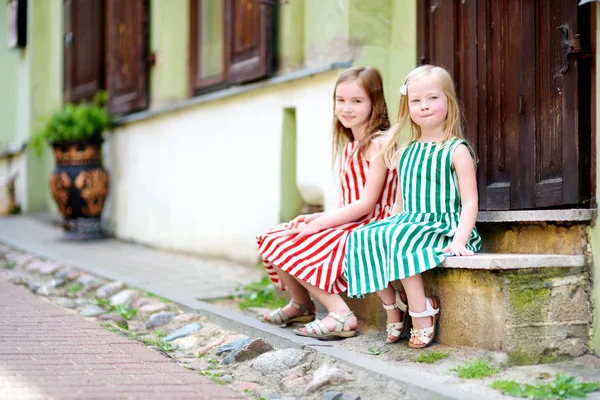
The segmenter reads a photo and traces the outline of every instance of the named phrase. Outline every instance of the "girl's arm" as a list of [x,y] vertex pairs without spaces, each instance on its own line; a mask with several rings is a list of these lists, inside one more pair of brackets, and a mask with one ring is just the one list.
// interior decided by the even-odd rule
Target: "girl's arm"
[[469,151],[465,145],[459,145],[454,152],[452,159],[452,163],[458,179],[458,183],[461,199],[462,210],[460,215],[458,227],[452,243],[443,251],[451,251],[457,255],[473,255],[474,253],[466,248],[466,244],[472,232],[475,225],[478,212],[478,196],[476,176],[473,160]]
[[391,215],[395,215],[403,211],[403,203],[402,194],[401,183],[399,174],[398,173],[398,178],[397,193],[394,205],[392,210]]
[[309,223],[301,230],[296,239],[299,239],[307,235],[329,228],[358,220],[362,217],[370,213],[374,209],[386,180],[387,168],[381,155],[376,155],[370,162],[365,185],[359,200],[355,201],[350,204],[338,209],[332,210],[324,213]]

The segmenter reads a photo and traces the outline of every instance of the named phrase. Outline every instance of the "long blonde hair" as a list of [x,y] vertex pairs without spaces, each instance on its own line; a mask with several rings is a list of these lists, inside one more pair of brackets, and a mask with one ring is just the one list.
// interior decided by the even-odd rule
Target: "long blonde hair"
[[336,92],[339,84],[350,81],[356,81],[358,85],[362,88],[369,98],[372,107],[371,114],[366,130],[364,138],[360,140],[359,144],[356,149],[356,151],[362,150],[371,140],[378,135],[380,131],[384,131],[390,128],[390,124],[383,89],[382,78],[379,70],[373,67],[369,67],[355,66],[343,72],[338,78],[336,82],[333,94],[334,105],[333,130],[333,158],[334,162],[341,153],[348,142],[355,140],[354,136],[349,128],[344,127],[337,117],[335,112]]
[[[411,83],[424,76],[433,76],[437,78],[444,93],[447,98],[447,116],[444,124],[442,145],[451,139],[455,138],[464,139],[462,124],[461,112],[453,80],[449,73],[442,67],[431,65],[422,65],[411,71],[407,76],[404,82],[407,88]],[[382,142],[382,151],[383,157],[388,168],[395,168],[401,151],[409,144],[419,139],[421,135],[421,129],[410,117],[408,97],[408,91],[404,94],[400,95],[398,112],[397,117],[397,123],[393,126],[383,135]],[[409,125],[410,133],[408,142],[403,146],[400,145],[401,132]]]

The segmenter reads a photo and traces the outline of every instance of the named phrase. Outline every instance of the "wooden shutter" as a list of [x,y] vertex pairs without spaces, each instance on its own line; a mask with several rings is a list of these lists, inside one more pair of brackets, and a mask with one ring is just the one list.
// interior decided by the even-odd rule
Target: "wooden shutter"
[[237,83],[251,81],[268,76],[274,71],[273,16],[274,0],[226,0],[225,16],[226,20],[226,75],[229,83]]
[[104,43],[103,39],[104,21],[104,0],[64,0],[64,7],[64,98],[64,102],[78,102],[82,100],[91,100],[96,92],[103,89],[104,81]]
[[[559,0],[447,1],[434,0],[420,0],[418,11],[419,60],[445,66],[454,75],[466,115],[467,137],[477,150],[480,159],[478,174],[480,210],[524,209],[563,206],[587,205],[589,201],[591,116],[589,106],[591,98],[591,54],[585,51],[590,39],[589,6],[577,7],[577,2],[564,2]],[[436,20],[443,35],[432,30]],[[581,45],[575,39],[577,33],[581,39]],[[447,22],[452,21],[453,26],[448,29]],[[568,31],[565,43],[565,27]]]
[[108,105],[110,112],[114,114],[123,114],[144,109],[148,106],[148,67],[147,56],[148,52],[147,45],[148,41],[147,24],[147,0],[107,0],[107,12],[106,35],[107,39],[106,50],[108,65],[106,73],[106,81],[109,100]]

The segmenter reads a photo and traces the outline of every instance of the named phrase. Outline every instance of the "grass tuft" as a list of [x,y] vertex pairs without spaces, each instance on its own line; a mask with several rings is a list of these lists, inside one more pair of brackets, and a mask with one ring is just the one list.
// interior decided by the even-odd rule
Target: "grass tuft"
[[456,372],[458,377],[462,378],[471,379],[481,379],[495,374],[498,372],[498,368],[492,364],[490,357],[486,360],[480,359],[476,359],[468,361],[464,364],[458,366],[451,370]]
[[450,352],[444,352],[428,351],[430,352],[423,353],[412,359],[413,362],[426,363],[431,364],[442,359],[447,358],[450,354]]
[[246,293],[238,297],[238,305],[240,309],[245,310],[251,307],[277,308],[285,306],[288,301],[283,298],[275,298],[275,287],[268,277],[265,276],[259,281],[252,282],[241,289]]
[[600,390],[600,382],[588,383],[581,383],[577,382],[576,378],[565,375],[559,373],[555,376],[554,380],[548,383],[543,383],[535,385],[523,384],[510,380],[498,380],[492,383],[491,387],[502,392],[504,394],[517,397],[540,400],[546,400],[577,398],[587,398],[587,394],[595,391]]

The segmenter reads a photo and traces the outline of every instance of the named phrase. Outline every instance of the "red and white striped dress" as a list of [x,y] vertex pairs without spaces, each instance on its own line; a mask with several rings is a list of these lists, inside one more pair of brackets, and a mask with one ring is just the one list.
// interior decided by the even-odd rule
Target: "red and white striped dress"
[[[258,245],[258,250],[270,278],[279,289],[285,290],[285,285],[279,278],[273,265],[278,267],[296,277],[305,281],[330,293],[340,293],[346,291],[347,283],[343,273],[343,262],[346,249],[346,241],[351,231],[374,221],[386,218],[390,215],[395,199],[398,178],[396,170],[388,170],[381,195],[373,211],[361,220],[330,228],[306,237],[295,243],[292,240],[295,236],[285,236],[285,224],[280,224],[269,231],[257,237]],[[369,162],[362,155],[360,151],[353,152],[359,141],[355,141],[346,144],[341,160],[340,179],[341,177],[340,207],[345,206],[359,199],[365,186]]]

